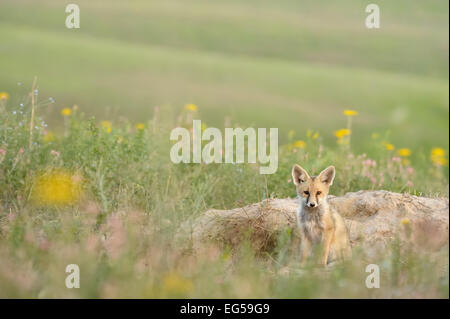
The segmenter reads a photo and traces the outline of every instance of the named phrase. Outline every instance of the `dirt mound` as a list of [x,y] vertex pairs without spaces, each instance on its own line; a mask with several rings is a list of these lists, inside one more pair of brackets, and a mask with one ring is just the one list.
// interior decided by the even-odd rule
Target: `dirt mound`
[[[449,233],[449,198],[430,198],[394,193],[386,191],[359,191],[340,197],[329,197],[330,205],[344,217],[349,232],[352,246],[363,244],[366,252],[370,254],[384,248],[393,239],[407,240],[419,249],[438,250],[448,245]],[[186,223],[178,235],[185,243],[189,242],[190,248],[196,251],[209,244],[236,247],[247,238],[256,252],[270,252],[276,247],[279,236],[282,232],[293,235],[291,243],[292,249],[298,249],[299,235],[296,226],[296,212],[298,205],[296,199],[269,199],[258,203],[230,210],[209,210],[193,220]]]

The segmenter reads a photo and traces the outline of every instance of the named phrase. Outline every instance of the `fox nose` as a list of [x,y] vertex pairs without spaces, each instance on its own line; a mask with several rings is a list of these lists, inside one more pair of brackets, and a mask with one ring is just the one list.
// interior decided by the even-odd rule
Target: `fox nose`
[[311,207],[315,207],[317,205],[314,203],[309,203],[310,208]]

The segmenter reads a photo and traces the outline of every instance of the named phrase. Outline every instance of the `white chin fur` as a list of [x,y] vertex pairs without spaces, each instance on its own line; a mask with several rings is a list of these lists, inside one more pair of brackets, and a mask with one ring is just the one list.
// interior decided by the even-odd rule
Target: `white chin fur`
[[319,207],[322,203],[324,199],[319,199],[315,206],[314,207],[310,207],[306,201],[306,198],[302,196],[298,196],[298,198],[299,204],[305,206],[303,207],[314,208]]
[[320,205],[320,201],[316,203],[317,204],[313,207],[309,206],[309,203],[306,202],[306,198],[302,197],[298,196],[299,204],[305,206],[303,207],[313,208],[318,207]]

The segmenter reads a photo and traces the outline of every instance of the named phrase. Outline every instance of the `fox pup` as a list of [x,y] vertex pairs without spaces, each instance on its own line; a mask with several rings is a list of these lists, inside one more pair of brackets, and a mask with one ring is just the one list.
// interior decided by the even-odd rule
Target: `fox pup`
[[297,224],[301,232],[301,264],[304,265],[307,260],[318,247],[320,247],[320,263],[325,267],[329,261],[336,259],[345,259],[351,257],[351,249],[348,235],[346,227],[342,217],[335,211],[330,208],[327,199],[327,195],[335,177],[335,168],[331,166],[322,171],[318,176],[310,176],[303,168],[298,165],[294,165],[292,171],[292,177],[296,188],[299,201],[299,207],[297,213]]

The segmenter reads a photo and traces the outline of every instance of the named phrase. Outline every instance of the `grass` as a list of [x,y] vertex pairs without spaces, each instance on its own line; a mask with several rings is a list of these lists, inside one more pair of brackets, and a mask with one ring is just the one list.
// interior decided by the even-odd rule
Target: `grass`
[[[69,30],[64,27],[64,5],[57,1],[4,0],[0,9],[0,92],[9,92],[9,97],[0,100],[0,297],[50,298],[57,297],[275,297],[293,298],[354,297],[429,297],[448,298],[448,251],[413,251],[395,240],[383,256],[369,258],[356,250],[354,261],[325,273],[315,268],[287,275],[286,270],[296,263],[296,257],[284,251],[291,233],[282,234],[275,250],[267,257],[256,256],[245,242],[239,251],[211,249],[199,258],[179,250],[174,237],[182,223],[211,208],[235,208],[271,197],[292,197],[296,194],[289,175],[293,163],[298,163],[314,174],[332,163],[338,170],[332,192],[335,196],[362,189],[383,189],[425,196],[448,196],[448,100],[448,1],[381,1],[381,30],[369,30],[364,27],[364,4],[358,1],[241,1],[172,0],[162,1],[77,1],[81,9],[81,30]],[[193,117],[212,127],[279,127],[279,167],[276,175],[260,176],[257,165],[173,165],[169,160],[169,130],[179,125],[189,128]],[[357,109],[358,115],[353,118],[351,144],[337,144],[334,132],[348,125],[343,109]],[[65,267],[73,262],[81,267],[81,289],[65,289]],[[381,289],[365,288],[365,268],[368,263],[380,264]],[[38,76],[34,120],[30,147],[31,91],[33,76]],[[401,157],[397,153],[400,148],[409,148],[412,155]],[[187,102],[198,105],[197,113],[183,108]],[[446,154],[430,159],[432,148]],[[386,150],[386,143],[394,144],[395,150]]]
[[[37,74],[44,94],[53,95],[59,108],[49,108],[49,122],[54,126],[60,125],[56,116],[58,109],[76,103],[93,115],[113,120],[124,114],[132,120],[150,117],[152,106],[158,105],[166,111],[176,113],[183,104],[191,102],[201,106],[203,119],[210,125],[220,127],[226,115],[243,125],[280,127],[280,137],[285,141],[288,130],[319,129],[323,127],[338,129],[341,124],[335,120],[343,108],[355,108],[363,111],[355,147],[364,152],[364,141],[373,131],[384,132],[390,129],[392,142],[411,148],[439,146],[448,149],[448,66],[447,15],[439,10],[449,4],[438,2],[408,4],[408,15],[400,14],[403,5],[383,2],[383,27],[374,33],[363,27],[364,10],[359,2],[346,1],[338,6],[331,1],[327,9],[308,1],[299,6],[288,0],[274,7],[269,1],[256,8],[253,4],[236,1],[225,4],[198,1],[169,1],[161,2],[135,1],[130,5],[116,1],[101,7],[101,1],[82,1],[83,25],[78,31],[63,28],[60,4],[53,1],[20,1],[27,4],[28,11],[16,2],[6,1],[2,5],[0,32],[2,40],[2,53],[0,85],[4,90],[22,95],[15,83],[21,82],[28,87],[32,78]],[[325,135],[329,142],[334,138],[330,135]]]
[[[434,196],[446,196],[448,181],[448,167],[434,164],[429,158],[423,161],[397,157],[395,151],[387,151],[378,136],[370,142],[378,155],[376,159],[354,154],[348,144],[324,145],[320,136],[308,132],[302,144],[294,140],[281,147],[279,169],[275,175],[260,175],[256,164],[231,165],[173,164],[167,159],[171,145],[168,140],[170,128],[181,125],[189,128],[188,120],[198,115],[185,109],[174,123],[170,116],[155,111],[152,120],[137,126],[124,119],[119,123],[100,122],[88,118],[77,108],[66,110],[62,135],[50,133],[40,113],[48,102],[38,96],[31,148],[29,122],[33,105],[13,106],[3,99],[1,111],[0,134],[2,142],[1,162],[0,273],[1,297],[50,298],[61,297],[105,298],[110,297],[277,297],[294,298],[346,297],[448,297],[448,275],[443,268],[449,252],[414,251],[402,244],[394,242],[383,256],[367,258],[356,249],[354,261],[325,273],[313,267],[302,274],[285,274],[296,262],[295,256],[285,251],[286,244],[291,240],[290,233],[280,234],[279,245],[268,257],[261,258],[244,242],[240,251],[212,249],[197,257],[180,249],[175,238],[181,224],[210,208],[232,208],[259,201],[265,198],[296,196],[290,177],[292,163],[303,163],[313,174],[329,163],[336,164],[338,175],[332,192],[338,195],[361,189],[383,189]],[[382,265],[382,289],[373,292],[365,287],[365,268],[368,262]],[[73,262],[81,267],[81,289],[71,290],[64,287],[65,267]]]

